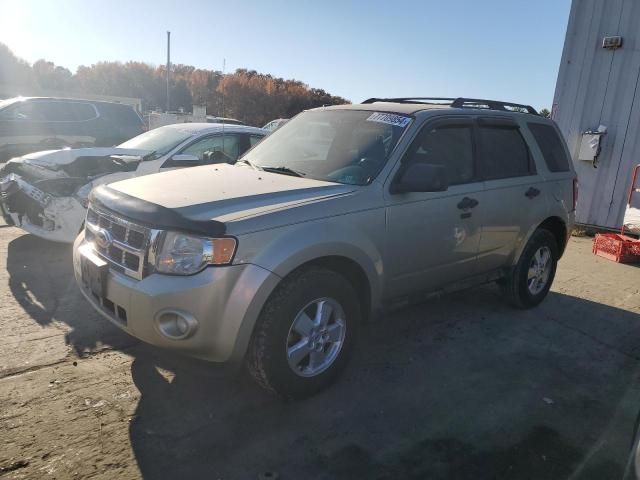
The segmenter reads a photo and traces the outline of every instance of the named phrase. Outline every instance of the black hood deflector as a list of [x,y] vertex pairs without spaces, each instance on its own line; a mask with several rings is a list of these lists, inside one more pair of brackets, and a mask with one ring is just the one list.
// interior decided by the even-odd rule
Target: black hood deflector
[[209,237],[216,237],[223,236],[227,230],[224,223],[214,220],[195,220],[187,218],[176,210],[161,206],[121,192],[106,185],[101,185],[92,190],[89,196],[90,202],[98,208],[106,209],[126,218],[137,224],[157,229],[179,231]]

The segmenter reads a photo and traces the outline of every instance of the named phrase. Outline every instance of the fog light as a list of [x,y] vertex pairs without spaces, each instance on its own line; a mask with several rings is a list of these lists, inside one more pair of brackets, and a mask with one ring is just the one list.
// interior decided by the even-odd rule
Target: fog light
[[185,312],[174,310],[165,310],[160,312],[156,316],[155,323],[158,330],[162,335],[173,340],[180,340],[188,338],[190,336],[196,331],[198,324],[197,320],[191,315]]

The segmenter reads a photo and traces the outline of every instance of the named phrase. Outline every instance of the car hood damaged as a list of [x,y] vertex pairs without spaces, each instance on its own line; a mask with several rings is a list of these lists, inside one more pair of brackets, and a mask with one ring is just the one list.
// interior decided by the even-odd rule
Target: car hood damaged
[[148,150],[126,149],[114,147],[112,148],[98,148],[66,149],[37,152],[13,159],[6,163],[0,172],[0,178],[12,173],[20,174],[24,178],[31,181],[49,178],[76,177],[94,178],[100,175],[124,171],[134,171],[140,162],[154,153]]
[[14,224],[36,235],[56,241],[67,242],[73,241],[83,220],[89,192],[95,186],[114,177],[125,175],[132,175],[140,161],[152,153],[148,151],[117,148],[88,148],[46,151],[34,153],[10,160],[0,169],[0,205],[4,219],[9,224]]

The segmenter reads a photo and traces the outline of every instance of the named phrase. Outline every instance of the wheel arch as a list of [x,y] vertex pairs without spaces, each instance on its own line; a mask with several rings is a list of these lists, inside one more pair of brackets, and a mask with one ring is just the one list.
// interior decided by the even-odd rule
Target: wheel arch
[[516,253],[513,258],[513,265],[516,265],[522,254],[533,233],[539,229],[544,229],[550,231],[554,236],[558,245],[559,258],[563,255],[568,241],[568,234],[567,223],[560,217],[553,215],[551,215],[541,222],[531,227],[527,234],[520,243]]
[[363,317],[365,321],[370,318],[372,310],[372,299],[371,284],[367,275],[363,267],[353,259],[342,255],[328,255],[312,259],[300,265],[286,276],[305,268],[314,267],[323,268],[337,273],[344,277],[354,288],[356,292]]
[[551,232],[554,236],[556,240],[558,248],[559,258],[563,255],[567,244],[568,238],[567,226],[565,222],[560,218],[556,216],[551,216],[544,220],[536,229],[545,229]]

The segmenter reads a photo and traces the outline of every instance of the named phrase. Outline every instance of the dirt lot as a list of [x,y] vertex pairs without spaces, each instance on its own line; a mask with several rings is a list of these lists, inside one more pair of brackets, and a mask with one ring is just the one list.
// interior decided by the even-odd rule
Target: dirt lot
[[560,265],[553,291],[539,309],[518,312],[502,304],[495,286],[465,292],[389,314],[367,328],[347,372],[335,387],[305,402],[282,403],[225,369],[171,356],[133,340],[93,313],[77,292],[71,276],[70,247],[46,243],[8,226],[0,231],[0,478],[173,478],[256,479],[266,471],[279,472],[281,480],[318,478],[543,479],[577,478],[618,479],[622,473],[640,400],[638,373],[640,354],[640,270],[595,258],[590,253],[590,238],[573,239]]

